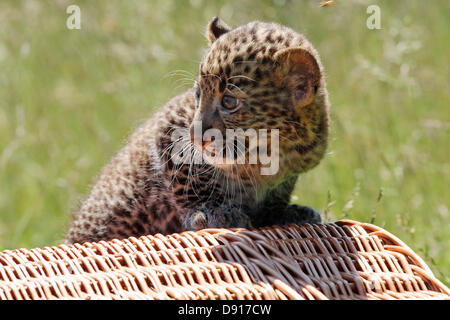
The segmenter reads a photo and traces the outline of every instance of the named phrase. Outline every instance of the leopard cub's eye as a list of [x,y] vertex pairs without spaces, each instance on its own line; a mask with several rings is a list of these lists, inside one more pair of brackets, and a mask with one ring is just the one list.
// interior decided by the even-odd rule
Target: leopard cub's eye
[[198,108],[199,104],[199,100],[200,98],[201,92],[199,87],[197,87],[195,93],[195,98],[196,96],[195,103],[196,108]]
[[224,95],[222,99],[222,106],[227,109],[230,110],[232,110],[238,107],[240,103],[240,100],[237,98],[233,96],[229,95]]

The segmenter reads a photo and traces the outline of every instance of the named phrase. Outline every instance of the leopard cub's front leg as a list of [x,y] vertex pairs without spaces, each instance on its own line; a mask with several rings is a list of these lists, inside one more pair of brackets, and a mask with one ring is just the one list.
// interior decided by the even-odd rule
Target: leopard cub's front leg
[[275,204],[268,205],[261,208],[251,215],[252,217],[252,223],[254,227],[261,227],[277,225],[282,226],[292,224],[300,225],[306,223],[313,224],[321,222],[321,218],[320,213],[310,207],[293,204],[279,204],[275,203]]
[[224,204],[218,206],[210,203],[206,203],[195,209],[191,209],[184,215],[184,224],[185,230],[198,230],[206,228],[236,228],[238,227],[247,228],[251,227],[250,220],[248,216],[237,206],[232,206]]
[[306,206],[302,206],[294,204],[290,204],[285,208],[284,213],[280,218],[280,220],[276,223],[280,225],[285,225],[293,223],[298,225],[302,224],[307,223],[313,224],[321,222],[321,217],[319,212],[310,207]]

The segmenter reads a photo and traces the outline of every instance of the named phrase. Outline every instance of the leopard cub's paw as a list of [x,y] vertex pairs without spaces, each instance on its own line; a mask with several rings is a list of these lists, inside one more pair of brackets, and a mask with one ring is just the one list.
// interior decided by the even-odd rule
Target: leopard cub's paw
[[185,217],[184,222],[185,230],[194,230],[194,231],[203,229],[208,227],[208,221],[206,213],[200,210],[195,210],[188,212]]
[[214,228],[247,228],[251,227],[250,218],[239,207],[235,206],[229,206],[223,204],[219,206],[212,209],[209,213],[208,217],[208,221],[209,227]]
[[294,223],[298,224],[311,223],[309,224],[321,223],[321,218],[320,213],[313,209],[309,207],[305,206],[301,206],[293,204],[294,205],[289,205],[286,209],[285,219],[284,224]]
[[185,216],[184,225],[186,230],[198,230],[206,228],[234,228],[238,227],[249,228],[251,225],[249,217],[237,207],[223,205],[215,206],[205,204],[197,209],[189,211]]

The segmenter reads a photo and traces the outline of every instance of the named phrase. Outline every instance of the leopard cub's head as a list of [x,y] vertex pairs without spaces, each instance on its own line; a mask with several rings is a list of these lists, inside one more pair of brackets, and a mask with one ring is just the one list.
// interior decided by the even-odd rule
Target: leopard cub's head
[[[310,169],[318,163],[325,152],[328,133],[328,110],[329,106],[323,68],[316,50],[303,36],[286,27],[273,23],[253,22],[233,29],[216,17],[208,24],[207,33],[210,45],[200,65],[199,74],[195,87],[196,111],[191,127],[191,138],[198,149],[203,152],[209,152],[207,159],[214,165],[220,166],[225,170],[237,165],[228,161],[217,162],[217,154],[220,150],[220,158],[226,159],[228,152],[232,155],[243,154],[247,162],[264,149],[267,155],[278,157],[279,169],[276,174],[298,173]],[[245,139],[232,145],[226,145],[225,140],[232,133]],[[213,144],[215,138],[205,139],[205,133],[209,132],[222,134],[224,140]],[[236,163],[249,168],[259,168],[265,165],[259,161],[255,163]],[[259,139],[254,140],[250,139],[252,134],[258,135]],[[264,139],[259,135],[267,132]]]

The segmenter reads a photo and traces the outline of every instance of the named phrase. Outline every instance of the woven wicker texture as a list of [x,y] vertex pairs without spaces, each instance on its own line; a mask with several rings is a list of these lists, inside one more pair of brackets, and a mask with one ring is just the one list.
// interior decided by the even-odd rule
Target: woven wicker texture
[[165,236],[158,235],[99,242],[33,249],[6,250],[0,253],[0,299],[425,299],[450,299],[450,290],[436,279],[424,261],[396,237],[376,226],[343,219],[336,223],[251,229],[208,229]]

